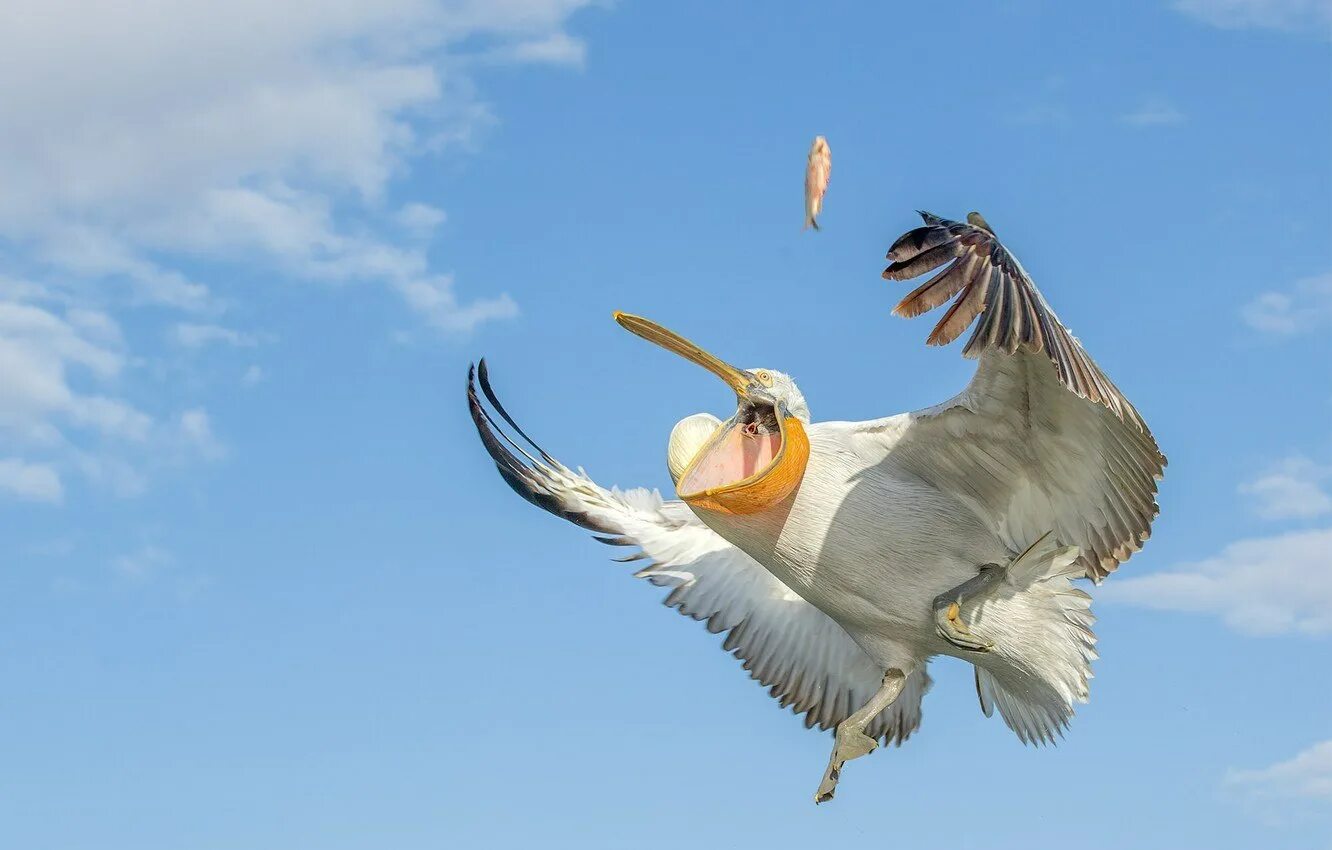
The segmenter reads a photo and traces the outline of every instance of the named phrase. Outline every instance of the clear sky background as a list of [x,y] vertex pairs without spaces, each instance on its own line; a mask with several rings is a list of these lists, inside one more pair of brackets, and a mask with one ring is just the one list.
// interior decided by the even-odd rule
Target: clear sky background
[[[0,7],[0,569],[0,846],[27,850],[528,847],[1332,847],[1332,21],[1328,0],[818,4],[540,0],[137,3],[125,8],[11,0]],[[973,364],[922,344],[930,325],[889,315],[905,287],[880,280],[884,252],[920,207],[952,218],[981,209],[1092,353],[1145,414],[1170,458],[1154,540],[1096,594],[1101,653],[1091,698],[1058,748],[1030,749],[979,710],[966,666],[942,660],[916,738],[849,766],[834,804],[811,804],[830,742],[775,705],[700,626],[677,615],[588,536],[518,501],[500,481],[474,436],[462,395],[467,362],[487,354],[498,391],[538,441],[606,484],[668,486],[663,445],[673,422],[694,411],[729,412],[723,387],[614,326],[614,308],[652,315],[739,363],[793,373],[818,418],[867,418],[938,403],[964,386]],[[801,232],[804,155],[814,134],[827,135],[835,161],[821,233]]]

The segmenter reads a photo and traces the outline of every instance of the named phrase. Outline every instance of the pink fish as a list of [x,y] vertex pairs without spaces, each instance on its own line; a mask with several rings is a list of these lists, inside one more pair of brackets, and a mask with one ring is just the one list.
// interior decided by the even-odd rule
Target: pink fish
[[830,178],[831,170],[831,153],[826,139],[822,136],[816,136],[809,151],[805,179],[805,229],[811,226],[816,230],[820,229],[815,217],[821,213],[824,198]]

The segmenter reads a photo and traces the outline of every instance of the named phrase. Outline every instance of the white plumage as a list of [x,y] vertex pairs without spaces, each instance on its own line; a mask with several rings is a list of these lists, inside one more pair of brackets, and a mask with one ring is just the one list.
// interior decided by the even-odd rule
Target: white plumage
[[[664,502],[655,491],[605,489],[536,448],[515,455],[469,381],[469,402],[482,438],[508,483],[533,503],[603,535],[604,542],[637,547],[638,576],[672,589],[665,603],[727,635],[724,644],[778,700],[823,729],[837,728],[835,750],[817,799],[831,798],[844,761],[870,751],[874,740],[901,742],[919,726],[929,659],[943,653],[974,663],[980,707],[988,716],[995,708],[1023,742],[1052,742],[1068,723],[1075,703],[1086,700],[1095,644],[1089,595],[1072,584],[1084,575],[1098,582],[1139,549],[1157,512],[1154,495],[1166,461],[1138,413],[1063,327],[1027,275],[977,214],[963,224],[925,215],[926,225],[897,240],[885,278],[903,279],[951,264],[898,305],[899,314],[915,315],[957,297],[931,336],[931,343],[947,343],[980,316],[965,352],[980,363],[965,391],[939,406],[867,422],[810,422],[805,400],[788,376],[766,370],[737,371],[645,319],[621,318],[626,327],[723,375],[737,387],[740,409],[728,423],[702,413],[678,423],[668,446],[668,466],[676,483],[694,458],[723,450],[727,428],[764,429],[765,414],[794,421],[784,433],[789,457],[741,481],[751,493],[772,476],[788,475],[799,457],[797,436],[808,440],[808,457],[790,494],[755,509],[718,510],[708,498]],[[501,416],[526,439],[495,397],[482,362],[479,385]]]

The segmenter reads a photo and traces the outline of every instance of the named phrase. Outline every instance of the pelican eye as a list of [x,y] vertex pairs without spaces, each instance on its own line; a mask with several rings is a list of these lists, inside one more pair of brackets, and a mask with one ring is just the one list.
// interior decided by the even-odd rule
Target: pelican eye
[[765,387],[773,387],[773,380],[771,374],[765,370],[760,370],[756,373],[756,377],[761,384]]

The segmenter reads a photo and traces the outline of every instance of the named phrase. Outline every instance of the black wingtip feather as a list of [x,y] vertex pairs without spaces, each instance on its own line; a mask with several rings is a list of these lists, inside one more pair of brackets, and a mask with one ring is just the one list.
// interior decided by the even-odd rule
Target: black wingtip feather
[[482,405],[476,392],[475,367],[469,366],[467,393],[469,408],[473,421],[483,445],[491,457],[504,481],[517,493],[531,503],[546,510],[551,510],[528,480],[528,471],[525,465],[502,444],[496,435],[497,431],[503,435]]
[[[953,341],[980,316],[975,332],[964,348],[964,356],[975,358],[987,349],[1043,351],[1058,371],[1061,382],[1080,396],[1110,409],[1118,416],[1145,431],[1145,424],[1132,406],[1091,361],[1072,336],[1058,321],[1034,285],[978,213],[970,213],[966,223],[947,220],[919,210],[927,226],[911,231],[895,242],[893,250],[900,255],[884,272],[885,279],[905,280],[923,274],[942,264],[950,256],[970,256],[982,264],[974,281],[965,286],[930,334],[927,344],[940,345]],[[898,315],[915,315],[910,304],[914,292],[897,308]],[[1021,309],[1021,328],[1013,325]]]
[[[522,435],[552,467],[560,464],[539,448],[505,412],[490,388],[484,358],[477,367],[469,367],[467,394],[470,412],[483,445],[495,463],[500,475],[511,488],[528,502],[546,511],[591,531],[607,534],[616,534],[617,530],[596,522],[583,513],[566,509],[556,492],[552,492],[544,482],[545,476],[538,461],[526,453],[497,423],[481,402],[476,390],[477,378],[481,383],[482,391],[510,425]],[[506,441],[534,465],[530,467],[505,447]]]
[[554,462],[553,458],[523,431],[500,402],[493,391],[489,379],[487,363],[484,357],[479,362],[478,377],[482,391],[491,404],[500,415],[515,431],[520,436],[548,462]]

